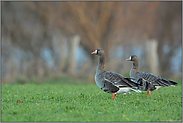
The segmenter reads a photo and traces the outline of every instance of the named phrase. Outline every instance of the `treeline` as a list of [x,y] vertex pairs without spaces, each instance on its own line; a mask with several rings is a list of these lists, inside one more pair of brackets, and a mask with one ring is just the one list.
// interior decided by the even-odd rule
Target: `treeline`
[[[106,68],[118,72],[125,74],[129,72],[131,65],[125,63],[125,59],[134,53],[138,50],[140,51],[141,65],[141,70],[144,70],[157,73],[158,75],[165,76],[175,75],[171,62],[177,62],[177,60],[171,60],[176,54],[177,49],[180,48],[181,40],[181,26],[182,13],[181,15],[182,2],[124,2],[126,1],[118,2],[65,2],[14,2],[2,1],[2,76],[4,82],[12,81],[22,76],[29,78],[34,77],[43,78],[54,75],[55,76],[68,76],[93,79],[94,74],[97,61],[97,57],[91,57],[90,52],[100,47],[105,50],[107,58]],[[151,62],[147,59],[151,59],[151,52],[146,52],[151,46],[151,44],[146,43],[155,41],[155,47],[152,54],[155,54],[154,61]],[[157,68],[154,70],[151,68]]]

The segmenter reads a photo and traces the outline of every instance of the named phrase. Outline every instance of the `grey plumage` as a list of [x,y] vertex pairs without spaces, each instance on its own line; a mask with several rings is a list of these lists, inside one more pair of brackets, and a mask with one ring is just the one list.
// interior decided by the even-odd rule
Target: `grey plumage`
[[102,84],[103,82],[103,87],[100,88],[106,92],[110,93],[114,93],[118,91],[121,88],[132,88],[138,92],[139,91],[135,88],[137,88],[139,84],[131,82],[132,81],[128,78],[126,78],[121,75],[117,73],[106,71],[103,72],[103,73],[96,75],[96,79],[100,81]]
[[116,94],[121,93],[125,93],[131,91],[141,92],[137,88],[139,84],[137,83],[132,82],[129,78],[126,78],[120,74],[113,72],[105,71],[104,67],[105,59],[105,55],[104,51],[100,48],[97,49],[93,52],[91,53],[99,56],[99,60],[95,76],[95,81],[98,86],[104,91],[108,93],[112,93]]
[[163,78],[158,76],[151,73],[143,72],[138,72],[138,63],[139,65],[138,57],[135,55],[133,55],[129,57],[130,58],[126,60],[128,61],[132,61],[133,62],[131,71],[130,72],[130,77],[133,78],[133,81],[141,85],[138,88],[141,90],[146,91],[150,92],[148,91],[153,91],[159,89],[163,87],[173,86],[177,85],[177,83],[169,80],[167,80]]

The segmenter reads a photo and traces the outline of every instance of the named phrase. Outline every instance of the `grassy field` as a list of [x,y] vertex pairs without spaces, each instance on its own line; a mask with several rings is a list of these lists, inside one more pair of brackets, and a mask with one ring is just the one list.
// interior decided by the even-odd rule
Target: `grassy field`
[[[149,122],[155,121],[170,122],[168,121],[177,122],[182,122],[182,87],[181,80],[179,80],[179,85],[175,87],[171,87],[163,88],[157,91],[152,92],[151,96],[148,99],[145,92],[140,93],[132,92],[126,95],[122,94],[117,95],[117,100],[111,100],[112,94],[106,93],[101,90],[97,85],[89,84],[38,84],[40,85],[32,84],[15,84],[11,85],[3,84],[1,86],[1,122],[27,122],[25,121],[33,122],[35,121],[40,122],[53,122],[58,121],[56,122],[68,121],[72,122],[76,121],[81,122],[103,122],[107,121],[122,122],[144,122],[142,121]],[[24,102],[22,103],[17,103],[18,99]]]

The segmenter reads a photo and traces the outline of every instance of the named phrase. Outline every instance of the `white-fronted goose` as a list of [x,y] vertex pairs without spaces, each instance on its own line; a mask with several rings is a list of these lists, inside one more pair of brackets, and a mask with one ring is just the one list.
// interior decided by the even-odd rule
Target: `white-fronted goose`
[[177,83],[169,80],[167,80],[163,78],[153,74],[145,72],[139,72],[139,61],[137,56],[135,55],[130,56],[128,59],[125,60],[130,61],[134,62],[132,63],[132,67],[130,72],[130,76],[134,81],[135,82],[141,85],[139,87],[138,89],[145,91],[147,91],[147,98],[150,94],[151,96],[151,91],[153,91],[159,89],[163,87],[173,86],[177,85]]
[[94,54],[99,56],[99,60],[97,70],[96,68],[95,80],[96,84],[104,91],[108,93],[113,93],[112,100],[115,97],[116,100],[116,94],[125,93],[129,92],[130,91],[141,92],[140,90],[136,89],[138,86],[138,84],[133,82],[128,78],[123,77],[122,75],[114,72],[105,71],[104,67],[105,59],[105,54],[101,47],[99,48],[90,54]]

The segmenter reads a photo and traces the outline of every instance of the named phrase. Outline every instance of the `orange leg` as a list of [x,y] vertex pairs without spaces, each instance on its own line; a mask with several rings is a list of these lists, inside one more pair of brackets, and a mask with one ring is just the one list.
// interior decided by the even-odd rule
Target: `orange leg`
[[150,91],[148,92],[147,93],[147,97],[152,94],[151,93]]
[[113,100],[114,96],[116,100],[116,94],[114,92],[111,100]]

